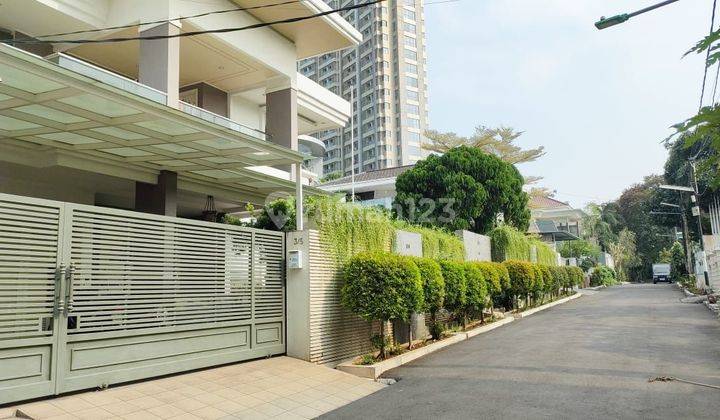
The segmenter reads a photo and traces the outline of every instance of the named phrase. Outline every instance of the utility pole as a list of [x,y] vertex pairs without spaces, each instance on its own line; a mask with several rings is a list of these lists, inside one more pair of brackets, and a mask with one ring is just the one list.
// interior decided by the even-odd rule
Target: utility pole
[[693,200],[694,207],[692,212],[695,213],[694,208],[697,208],[697,218],[698,230],[700,238],[699,238],[703,261],[703,273],[705,285],[709,287],[709,276],[707,270],[707,260],[704,243],[704,238],[702,226],[702,213],[699,200],[698,189],[698,185],[696,173],[696,162],[691,159],[689,161],[692,169],[693,187],[694,191]]
[[683,234],[684,241],[685,245],[685,249],[687,269],[688,274],[695,274],[694,266],[692,263],[692,249],[689,235],[689,231],[686,210],[684,204],[681,208],[681,214]]

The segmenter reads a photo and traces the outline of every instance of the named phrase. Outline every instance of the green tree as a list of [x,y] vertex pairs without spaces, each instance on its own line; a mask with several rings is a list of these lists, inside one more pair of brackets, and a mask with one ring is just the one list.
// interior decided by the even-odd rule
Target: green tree
[[343,274],[344,284],[341,289],[341,301],[344,307],[369,321],[377,320],[381,321],[380,357],[385,358],[385,336],[384,325],[387,321],[396,320],[408,320],[411,314],[423,308],[423,292],[419,269],[410,258],[387,254],[377,254],[363,253],[353,257],[344,268]]
[[618,226],[617,213],[613,212],[613,208],[607,204],[601,204],[591,203],[586,206],[585,215],[582,220],[583,232],[583,239],[588,240],[596,240],[602,251],[607,251],[609,244],[617,240],[617,236],[613,230],[613,226]]
[[639,257],[637,256],[636,243],[636,237],[635,233],[627,229],[623,229],[618,236],[618,241],[610,245],[609,251],[613,258],[615,263],[618,281],[628,281],[630,278],[630,270],[639,264]]
[[488,232],[495,226],[498,214],[502,213],[506,223],[526,232],[529,223],[530,213],[527,207],[528,195],[522,190],[523,178],[514,166],[503,161],[476,148],[461,146],[450,150],[442,156],[432,155],[427,159],[417,163],[414,168],[403,173],[396,180],[397,195],[394,204],[394,214],[399,218],[428,225],[439,225],[452,230],[465,229],[480,233]]
[[530,149],[524,149],[516,144],[517,139],[523,134],[509,127],[490,128],[483,126],[478,126],[471,137],[463,137],[451,132],[442,133],[432,130],[426,131],[426,138],[430,141],[422,145],[425,149],[441,153],[445,153],[454,148],[461,146],[475,147],[486,153],[491,154],[511,164],[516,164],[534,161],[545,155],[544,146]]
[[600,251],[597,245],[593,244],[586,240],[580,240],[566,241],[561,244],[559,252],[564,258],[582,258],[587,257],[598,258]]

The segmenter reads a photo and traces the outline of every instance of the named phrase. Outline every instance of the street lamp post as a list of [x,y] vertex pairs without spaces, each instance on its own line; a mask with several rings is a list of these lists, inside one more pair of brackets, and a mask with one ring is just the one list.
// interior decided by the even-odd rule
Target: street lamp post
[[667,0],[656,4],[636,11],[631,13],[620,14],[607,18],[603,16],[600,20],[595,23],[596,28],[600,30],[623,23],[631,18],[636,16],[656,9],[670,4],[680,0]]
[[688,225],[687,216],[684,206],[676,204],[661,202],[660,205],[679,209],[678,213],[673,213],[681,216],[683,235],[683,239],[685,251],[687,270],[688,274],[694,274],[694,267],[692,264],[691,246],[690,242]]

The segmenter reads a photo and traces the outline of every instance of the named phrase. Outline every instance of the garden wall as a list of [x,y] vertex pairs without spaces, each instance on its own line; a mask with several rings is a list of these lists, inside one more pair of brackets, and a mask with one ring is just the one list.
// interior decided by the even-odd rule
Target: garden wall
[[340,290],[342,284],[339,265],[321,241],[320,233],[314,229],[301,232],[291,232],[287,234],[287,251],[297,250],[302,253],[302,269],[288,269],[287,278],[287,298],[288,330],[287,355],[314,363],[334,365],[372,350],[370,339],[372,335],[380,333],[379,323],[371,324],[343,308],[340,302]]

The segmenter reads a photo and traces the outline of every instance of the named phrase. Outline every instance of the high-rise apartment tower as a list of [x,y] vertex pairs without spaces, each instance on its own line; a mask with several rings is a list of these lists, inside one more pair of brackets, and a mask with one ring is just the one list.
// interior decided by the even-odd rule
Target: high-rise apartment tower
[[[326,175],[336,173],[343,175],[350,175],[353,149],[355,153],[355,173],[390,167],[413,164],[425,156],[421,148],[424,133],[427,128],[427,87],[426,58],[423,0],[390,0],[360,9],[343,12],[343,17],[355,26],[363,35],[363,42],[357,47],[322,55],[299,62],[299,72],[349,101],[354,88],[354,117],[355,136],[350,136],[350,124],[344,129],[321,131],[315,135],[327,145],[322,171]],[[363,2],[363,0],[325,0],[331,7],[336,8]],[[355,140],[352,147],[351,138]]]

